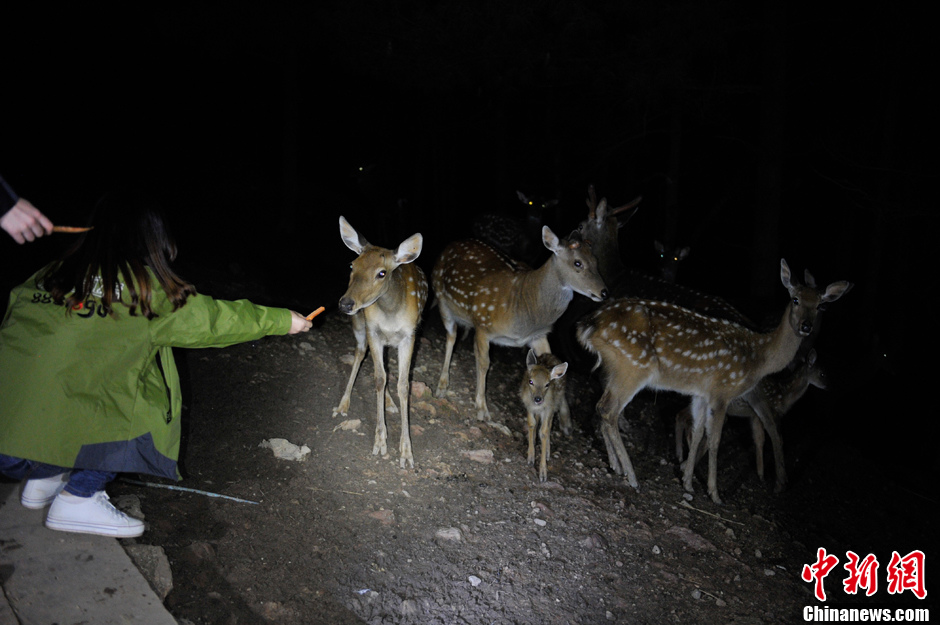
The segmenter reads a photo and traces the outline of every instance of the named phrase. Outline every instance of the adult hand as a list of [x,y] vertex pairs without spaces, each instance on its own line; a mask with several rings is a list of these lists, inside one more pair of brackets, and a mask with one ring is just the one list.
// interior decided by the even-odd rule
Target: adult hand
[[294,311],[291,311],[292,318],[291,323],[291,327],[288,334],[296,334],[300,332],[307,332],[312,326],[312,322],[307,320],[304,316]]
[[53,223],[27,200],[20,198],[15,205],[0,218],[0,225],[17,243],[22,244],[28,241],[33,241],[37,238],[52,232]]

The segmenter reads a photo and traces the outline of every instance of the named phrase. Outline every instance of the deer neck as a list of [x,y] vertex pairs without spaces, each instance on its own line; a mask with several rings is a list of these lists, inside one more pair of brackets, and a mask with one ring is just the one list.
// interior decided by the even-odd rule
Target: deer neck
[[573,290],[562,281],[556,266],[558,258],[554,255],[539,268],[526,273],[521,279],[521,287],[522,301],[528,316],[542,324],[546,323],[550,325],[556,321],[566,309],[573,297]]
[[791,302],[787,307],[777,328],[769,334],[763,335],[762,353],[763,358],[758,369],[759,375],[758,379],[783,369],[793,360],[802,341],[801,337],[791,328],[790,319],[793,304]]

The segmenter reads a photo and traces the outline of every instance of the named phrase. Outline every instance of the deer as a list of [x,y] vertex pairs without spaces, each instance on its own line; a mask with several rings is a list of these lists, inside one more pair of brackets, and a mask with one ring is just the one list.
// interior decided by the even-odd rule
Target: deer
[[526,370],[521,383],[519,393],[527,412],[527,427],[528,443],[527,462],[529,466],[534,466],[535,452],[535,433],[538,428],[541,449],[539,471],[539,480],[544,483],[547,479],[547,458],[550,454],[551,443],[550,439],[553,417],[557,412],[562,422],[570,422],[570,411],[566,397],[566,386],[564,377],[569,363],[564,363],[551,353],[547,353],[537,356],[534,350],[529,349],[526,359]]
[[541,227],[546,222],[546,216],[558,203],[557,199],[546,200],[536,196],[528,196],[521,191],[516,191],[517,197],[525,208],[525,217],[521,218],[497,213],[486,213],[475,218],[471,225],[472,236],[492,246],[512,260],[532,266],[542,259],[540,240]]
[[[828,386],[824,369],[818,363],[816,350],[811,350],[804,362],[792,371],[786,369],[762,378],[752,390],[730,401],[726,415],[749,418],[755,451],[756,468],[759,479],[764,480],[763,448],[765,437],[765,422],[773,424],[771,440],[780,440],[779,427],[781,419],[806,392],[811,385],[824,390]],[[680,463],[684,460],[683,443],[690,444],[693,418],[690,406],[676,414],[675,431],[676,454]],[[776,491],[780,492],[786,484],[781,442],[779,458],[774,447],[777,477]],[[702,455],[703,449],[701,443],[695,461]]]
[[[598,261],[598,266],[614,297],[626,296],[673,302],[707,315],[730,320],[750,328],[756,328],[754,323],[724,299],[686,286],[672,283],[660,278],[629,269],[622,262],[619,244],[619,230],[636,214],[642,195],[625,205],[610,210],[606,198],[597,201],[594,186],[589,185],[587,201],[588,217],[578,225],[578,229],[585,241],[589,242]],[[619,217],[623,213],[627,217]]]
[[681,262],[687,258],[691,251],[691,248],[687,246],[678,247],[674,246],[668,246],[658,240],[654,240],[654,249],[656,253],[659,277],[662,280],[668,283],[676,283],[678,269]]
[[[791,299],[776,329],[766,333],[760,333],[726,320],[709,317],[674,304],[634,298],[614,299],[578,324],[577,337],[582,346],[597,357],[595,368],[601,368],[605,388],[596,408],[601,417],[601,429],[612,469],[627,478],[631,486],[638,488],[635,472],[618,430],[618,417],[639,391],[646,388],[672,391],[691,396],[693,425],[690,449],[696,450],[707,432],[709,460],[708,471],[708,493],[716,504],[722,503],[717,488],[717,453],[728,405],[735,398],[748,392],[765,376],[785,368],[793,359],[804,337],[811,334],[820,308],[839,299],[853,287],[848,281],[833,282],[823,291],[791,281],[791,271],[784,258],[780,260],[780,278]],[[682,464],[685,491],[693,492],[694,453]]]
[[[442,321],[447,334],[444,360],[435,395],[445,397],[449,383],[449,372],[458,326],[475,329],[474,346],[476,365],[476,418],[494,426],[486,402],[486,376],[490,365],[489,343],[514,347],[529,346],[539,355],[550,351],[547,335],[577,292],[599,302],[607,298],[607,289],[597,270],[596,260],[577,232],[562,240],[547,226],[542,227],[542,243],[552,254],[537,270],[515,264],[486,243],[473,239],[453,243],[445,248],[434,267],[432,281]],[[571,420],[562,414],[561,425],[566,435],[571,432]]]
[[405,468],[406,462],[414,468],[409,421],[409,377],[416,333],[428,295],[428,283],[422,270],[414,262],[420,255],[423,245],[423,237],[419,232],[407,238],[394,250],[372,245],[350,225],[344,217],[339,216],[340,235],[345,245],[358,255],[351,265],[349,286],[337,305],[340,311],[351,316],[356,348],[350,376],[340,404],[332,411],[334,417],[338,414],[347,415],[354,383],[368,347],[372,355],[376,396],[376,427],[372,454],[387,455],[387,432],[385,418],[387,376],[384,364],[385,346],[395,346],[397,350],[398,368],[397,388],[402,425],[400,443],[400,467]]

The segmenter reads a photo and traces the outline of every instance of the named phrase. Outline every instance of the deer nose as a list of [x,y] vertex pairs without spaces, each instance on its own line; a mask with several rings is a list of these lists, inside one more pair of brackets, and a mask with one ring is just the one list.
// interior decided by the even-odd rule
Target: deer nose
[[339,300],[338,307],[341,312],[345,314],[350,314],[354,306],[354,301],[350,298],[344,297]]
[[541,396],[534,396],[533,399],[534,403],[537,404],[537,405],[542,403],[543,399]]
[[803,321],[801,325],[801,329],[803,333],[807,335],[811,333],[813,329],[813,323],[810,321]]
[[600,297],[601,295],[602,300],[606,300],[608,297],[608,291],[605,287],[601,292]]

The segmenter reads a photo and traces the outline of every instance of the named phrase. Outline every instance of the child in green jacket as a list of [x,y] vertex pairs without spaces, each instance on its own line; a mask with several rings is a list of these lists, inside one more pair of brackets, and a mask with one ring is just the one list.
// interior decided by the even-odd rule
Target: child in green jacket
[[45,525],[51,529],[120,537],[140,536],[144,524],[121,513],[111,505],[103,488],[119,472],[145,473],[177,480],[181,403],[179,379],[171,347],[222,347],[271,335],[306,332],[312,323],[292,310],[258,306],[246,300],[222,301],[200,294],[169,268],[177,249],[154,200],[134,193],[121,192],[107,195],[97,206],[88,230],[61,261],[49,265],[13,291],[0,331],[0,472],[16,479],[27,478],[21,498],[23,506],[40,509],[51,503]]

